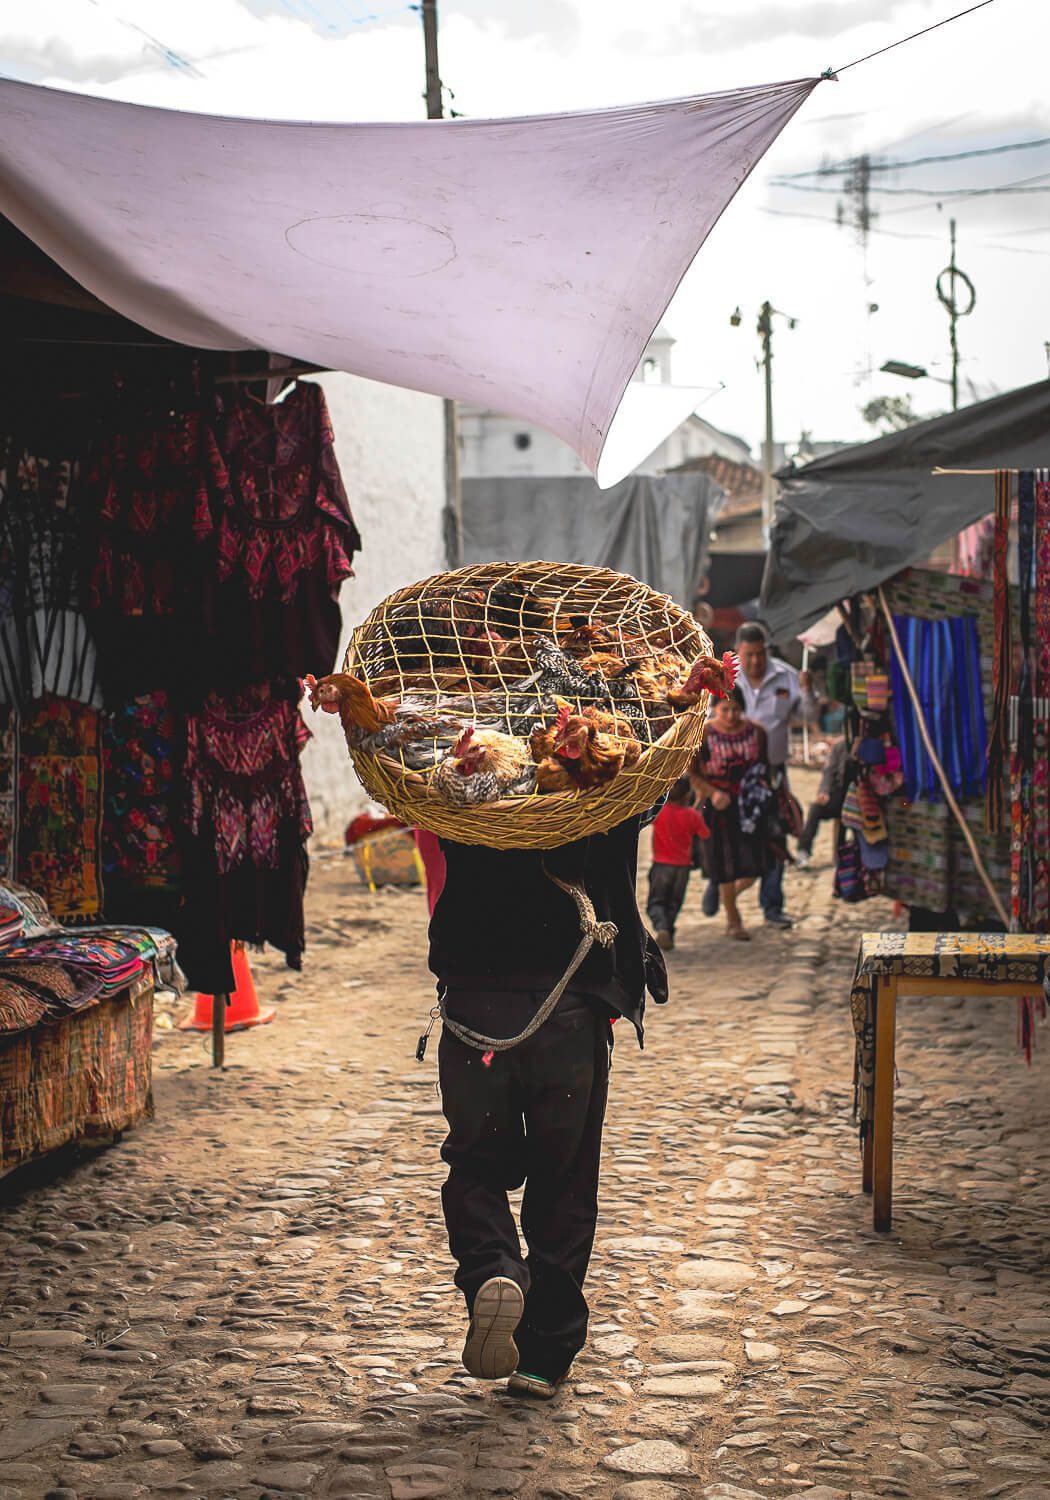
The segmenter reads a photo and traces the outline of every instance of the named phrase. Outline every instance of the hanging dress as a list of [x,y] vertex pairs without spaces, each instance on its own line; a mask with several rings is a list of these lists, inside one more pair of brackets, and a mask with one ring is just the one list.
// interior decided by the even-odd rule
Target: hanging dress
[[247,683],[331,672],[336,665],[342,628],[339,593],[342,581],[353,576],[352,558],[361,545],[335,456],[333,432],[323,390],[317,383],[297,383],[282,401],[268,405],[235,390],[220,397],[216,424],[218,442],[212,481],[223,502],[218,522],[215,582],[207,605],[211,634],[222,643],[221,684],[223,692]]
[[185,780],[190,848],[186,878],[187,910],[179,934],[180,960],[192,987],[222,993],[233,987],[228,946],[233,939],[255,944],[269,943],[285,954],[289,967],[300,969],[305,945],[304,898],[308,866],[306,844],[313,826],[300,765],[300,752],[311,736],[295,702],[273,697],[243,717],[231,701],[214,699],[186,720]]

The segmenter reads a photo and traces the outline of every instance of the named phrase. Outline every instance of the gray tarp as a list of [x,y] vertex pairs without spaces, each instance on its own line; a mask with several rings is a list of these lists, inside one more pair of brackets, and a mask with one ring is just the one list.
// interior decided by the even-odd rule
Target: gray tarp
[[506,477],[462,481],[465,563],[536,559],[604,566],[636,577],[690,609],[707,561],[710,532],[723,503],[724,491],[703,473],[667,476],[633,476],[603,491],[588,476]]
[[934,466],[969,468],[1029,468],[1050,466],[1050,382],[1042,381],[861,445],[841,449],[798,470],[783,471],[762,586],[760,616],[775,637],[784,638],[804,629],[840,600],[877,586],[906,566],[922,562],[934,548],[994,509],[993,479],[985,476],[932,476]]

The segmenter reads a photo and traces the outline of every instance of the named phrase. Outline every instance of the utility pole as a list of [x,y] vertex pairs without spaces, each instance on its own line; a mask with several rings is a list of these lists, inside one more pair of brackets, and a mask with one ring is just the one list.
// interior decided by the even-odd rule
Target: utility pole
[[[951,358],[951,379],[952,411],[958,410],[958,371],[959,359],[957,333],[957,326],[959,319],[972,313],[976,299],[975,289],[972,281],[956,264],[956,222],[953,217],[950,221],[950,263],[938,276],[936,284],[937,295],[949,315],[949,331]],[[958,300],[957,283],[961,283],[968,294],[968,301],[964,306]]]
[[[446,506],[452,523],[448,560],[452,567],[462,566],[464,559],[462,497],[459,468],[459,430],[457,404],[446,397],[443,402],[445,450]],[[442,119],[444,112],[438,57],[438,27],[437,0],[421,0],[420,6],[424,37],[426,80],[425,94],[428,119]]]
[[[797,325],[797,319],[781,313],[767,299],[760,307],[757,324],[757,329],[762,345],[762,359],[758,362],[763,366],[764,376],[765,422],[762,454],[762,514],[763,526],[767,533],[772,524],[774,507],[775,487],[773,478],[774,446],[772,392],[772,346],[773,316],[778,315],[787,317],[788,327],[794,329]],[[730,326],[739,327],[743,320],[739,305],[730,316]]]
[[772,524],[774,495],[773,466],[774,447],[772,393],[772,318],[774,309],[768,300],[763,302],[759,314],[757,329],[762,342],[764,377],[765,419],[763,449],[762,516],[763,528],[767,534]]

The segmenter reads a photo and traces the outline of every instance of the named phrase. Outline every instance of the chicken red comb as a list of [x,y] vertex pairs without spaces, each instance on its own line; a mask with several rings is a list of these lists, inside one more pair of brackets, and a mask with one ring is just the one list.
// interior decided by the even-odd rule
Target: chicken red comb
[[453,755],[459,757],[466,754],[471,744],[476,728],[472,726],[464,730],[464,731],[453,747],[452,751]]
[[573,710],[571,704],[564,702],[559,707],[553,728],[556,739],[560,738],[564,733],[567,726],[573,714]]
[[724,653],[722,663],[725,674],[727,692],[733,687],[739,674],[740,666],[739,659],[735,652],[728,651]]

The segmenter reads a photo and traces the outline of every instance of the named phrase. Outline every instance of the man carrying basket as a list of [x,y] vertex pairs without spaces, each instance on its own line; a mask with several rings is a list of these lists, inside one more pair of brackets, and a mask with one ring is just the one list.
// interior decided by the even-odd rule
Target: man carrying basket
[[[469,1322],[462,1363],[476,1378],[509,1378],[511,1392],[550,1399],[587,1338],[588,1306],[582,1290],[595,1234],[600,1157],[614,1019],[628,1019],[642,1044],[645,994],[667,1001],[663,956],[641,922],[634,890],[642,813],[685,772],[699,747],[708,696],[733,686],[735,658],[714,659],[692,616],[634,579],[602,569],[541,562],[478,565],[408,586],[377,607],[353,635],[342,673],[307,681],[313,706],[339,714],[356,771],[369,793],[392,812],[439,835],[447,873],[430,924],[430,964],[439,992],[430,1027],[440,1015],[439,1077],[448,1132],[441,1154],[450,1168],[441,1199]],[[522,1186],[523,1251],[507,1194]],[[416,1050],[425,1056],[429,1026]]]
[[[658,1004],[668,999],[664,959],[641,923],[634,892],[640,819],[635,816],[611,830],[552,850],[497,850],[442,840],[448,874],[430,926],[430,966],[437,978],[445,1023],[439,1047],[439,1081],[449,1132],[441,1151],[450,1171],[441,1196],[456,1275],[471,1317],[462,1360],[469,1373],[486,1380],[510,1376],[508,1390],[545,1399],[552,1397],[585,1342],[589,1309],[582,1290],[595,1234],[599,1169],[614,1017],[633,1023],[641,1046],[646,989]],[[540,1007],[558,990],[570,959],[581,943],[581,916],[594,941],[546,1020],[532,1031]],[[523,1254],[506,1194],[524,1184],[520,1223],[528,1250]],[[521,1037],[516,1046],[481,1051],[456,1032],[497,1041]],[[584,891],[589,913],[579,906],[573,891]]]

